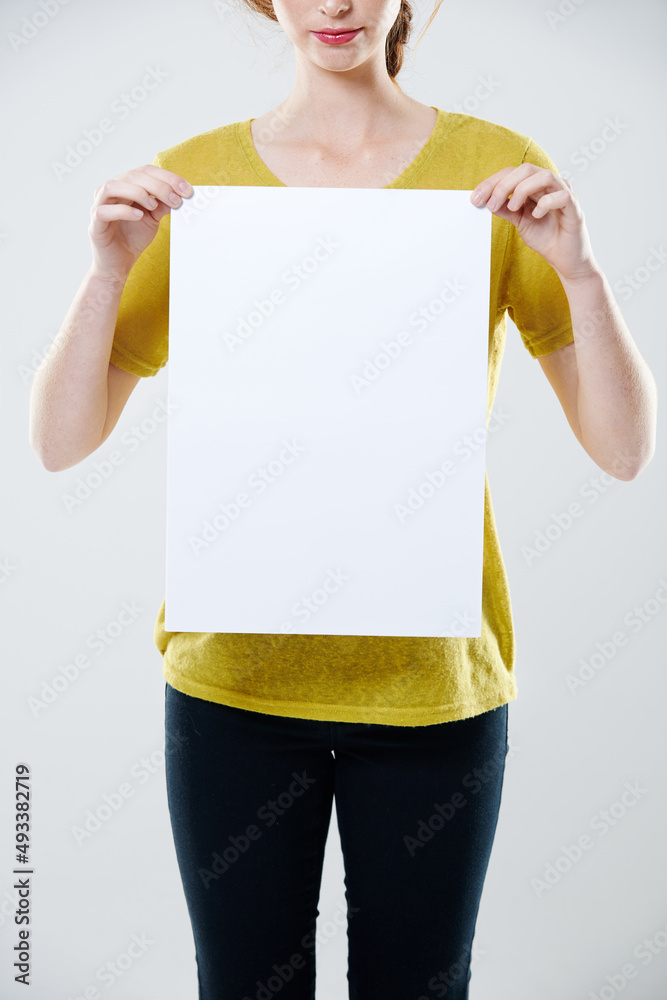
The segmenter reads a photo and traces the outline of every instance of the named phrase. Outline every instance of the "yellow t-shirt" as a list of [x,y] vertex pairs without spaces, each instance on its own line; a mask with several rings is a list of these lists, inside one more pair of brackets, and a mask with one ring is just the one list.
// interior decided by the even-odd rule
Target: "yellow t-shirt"
[[[515,677],[515,640],[508,583],[496,529],[488,480],[485,474],[484,534],[481,638],[454,638],[174,632],[164,630],[164,600],[154,630],[155,645],[163,656],[163,676],[170,685],[187,694],[218,703],[269,714],[307,719],[417,726],[467,718],[514,700],[519,694]],[[493,216],[492,227],[487,426],[496,390],[506,335],[506,311],[516,325],[531,357],[542,356],[574,341],[568,302],[557,274],[541,255],[526,246],[512,223]],[[529,162],[557,171],[551,159],[530,137],[492,122],[435,108],[439,115],[430,138],[411,163],[385,188],[470,189],[501,168]],[[156,237],[133,266],[122,295],[110,359],[118,367],[141,376],[153,376],[168,362],[169,214],[162,219]],[[178,173],[194,185],[283,185],[261,160],[253,144],[249,119],[206,131],[158,153],[153,163]]]

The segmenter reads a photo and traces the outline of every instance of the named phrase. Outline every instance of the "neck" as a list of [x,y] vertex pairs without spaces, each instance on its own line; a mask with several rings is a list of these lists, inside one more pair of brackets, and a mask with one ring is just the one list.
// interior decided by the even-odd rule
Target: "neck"
[[406,95],[388,75],[385,68],[365,65],[344,73],[336,73],[301,61],[297,52],[297,69],[295,83],[290,95],[275,109],[286,124],[286,129],[296,141],[303,139],[313,144],[354,146],[392,133],[401,122],[406,122],[418,103]]

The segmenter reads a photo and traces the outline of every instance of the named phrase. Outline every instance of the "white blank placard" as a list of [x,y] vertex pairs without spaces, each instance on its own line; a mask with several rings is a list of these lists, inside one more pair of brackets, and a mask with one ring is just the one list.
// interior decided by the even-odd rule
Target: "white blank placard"
[[480,637],[481,619],[491,228],[492,214],[471,205],[468,190],[197,186],[191,202],[171,214],[170,257],[166,576],[165,627],[169,631]]

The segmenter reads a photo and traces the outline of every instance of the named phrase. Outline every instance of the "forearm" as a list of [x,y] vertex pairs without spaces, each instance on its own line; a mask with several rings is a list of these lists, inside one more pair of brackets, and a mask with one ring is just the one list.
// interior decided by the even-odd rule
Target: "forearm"
[[577,412],[583,447],[602,469],[618,479],[629,480],[634,479],[652,458],[655,448],[657,401],[657,390],[654,378],[631,335],[602,270],[598,266],[589,278],[572,283],[560,276],[569,304],[573,328],[578,374]]
[[106,418],[108,401],[107,386],[110,353],[124,282],[105,278],[95,272],[91,266],[78,289],[66,316],[52,345],[34,377],[31,389],[29,438],[31,447],[49,471],[58,471],[68,468],[82,460],[99,446]]

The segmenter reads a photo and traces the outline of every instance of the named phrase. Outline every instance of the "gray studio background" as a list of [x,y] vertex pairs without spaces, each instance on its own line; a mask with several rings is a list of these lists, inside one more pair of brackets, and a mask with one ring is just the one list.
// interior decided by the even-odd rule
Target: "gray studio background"
[[[57,474],[45,471],[27,443],[30,376],[56,333],[90,261],[89,210],[96,186],[193,134],[263,113],[286,97],[294,79],[290,47],[278,28],[215,2],[62,0],[18,52],[10,41],[42,10],[37,0],[3,0],[0,12],[4,104],[0,260],[3,276],[2,422],[3,486],[0,592],[3,612],[0,868],[0,995],[7,1000],[29,994],[14,982],[14,773],[17,762],[29,762],[32,773],[32,1000],[196,1000],[194,945],[171,836],[164,780],[163,681],[152,629],[164,592],[166,426],[157,423],[135,450],[122,440],[167,397],[167,370],[138,384],[109,441],[80,465]],[[507,418],[487,444],[487,469],[511,592],[517,637],[519,698],[509,706],[510,744],[499,823],[477,925],[471,989],[473,1000],[657,999],[667,987],[667,878],[664,865],[667,547],[664,528],[665,458],[660,435],[656,457],[634,482],[608,481],[576,441],[550,385],[510,322],[495,410]],[[399,79],[405,91],[425,103],[473,114],[530,134],[569,175],[585,213],[595,253],[611,283],[630,329],[664,393],[667,216],[664,193],[667,8],[661,0],[505,0],[447,0]],[[343,868],[334,811],[327,847],[318,925],[318,1000],[347,998]],[[59,182],[51,165],[153,67],[167,76],[77,168]],[[29,702],[88,646],[87,637],[114,622],[126,601],[142,610],[37,717]],[[120,447],[125,461],[72,513],[62,500],[99,460]],[[530,565],[521,551],[575,500],[585,512]],[[125,782],[134,792],[92,836],[78,844],[74,830]],[[621,630],[629,637],[573,694],[567,681]],[[433,6],[419,0],[412,47]],[[619,126],[613,143],[598,142],[608,118]],[[572,848],[585,833],[593,845],[574,862]],[[663,255],[656,271],[644,266],[654,249]],[[536,885],[550,870],[553,884],[540,892]],[[638,606],[647,620],[628,624]],[[118,970],[98,978],[109,962]]]

